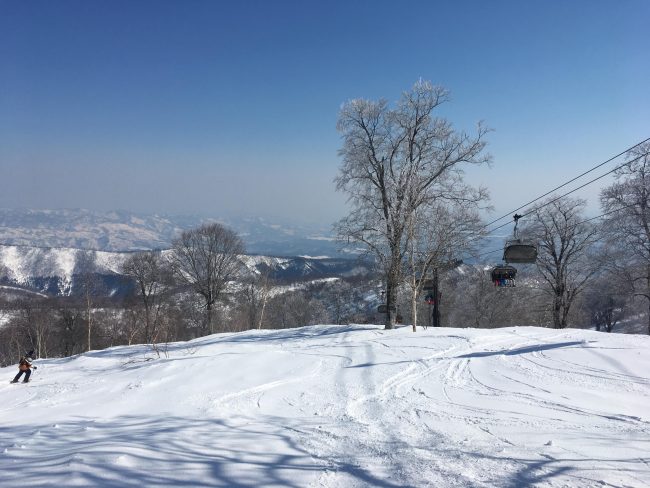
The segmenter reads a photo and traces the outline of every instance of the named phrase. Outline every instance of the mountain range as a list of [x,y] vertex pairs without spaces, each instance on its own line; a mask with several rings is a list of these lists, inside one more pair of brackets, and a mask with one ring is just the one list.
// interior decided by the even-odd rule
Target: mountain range
[[[91,262],[93,274],[99,278],[102,284],[102,289],[112,296],[122,294],[127,291],[121,271],[122,264],[131,252],[90,251],[72,248],[52,248],[25,246],[0,245],[0,296],[32,294],[43,294],[61,296],[73,295],[79,292],[79,277],[84,271],[80,268],[80,264]],[[277,283],[286,283],[298,281],[309,281],[334,277],[348,277],[368,274],[371,267],[368,263],[355,258],[335,258],[299,256],[293,257],[252,255],[242,255],[240,259],[245,270],[251,274],[264,272]]]
[[281,256],[311,255],[316,256],[342,256],[339,243],[335,240],[329,225],[301,224],[275,219],[257,217],[227,218],[217,218],[194,216],[177,216],[137,213],[124,210],[104,212],[82,209],[8,209],[0,209],[0,244],[52,248],[71,248],[118,252],[148,249],[166,249],[171,247],[172,242],[182,231],[198,227],[203,223],[218,222],[237,232],[245,242],[247,253]]

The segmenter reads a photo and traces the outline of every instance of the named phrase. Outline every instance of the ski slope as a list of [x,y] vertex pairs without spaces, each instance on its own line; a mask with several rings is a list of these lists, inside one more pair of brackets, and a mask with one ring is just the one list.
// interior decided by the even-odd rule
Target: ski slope
[[523,327],[492,330],[434,329],[412,333],[409,326],[386,332],[380,325],[349,326],[317,326],[287,330],[215,335],[169,346],[168,357],[157,358],[146,346],[119,347],[64,359],[37,360],[33,383],[10,385],[16,367],[0,369],[6,384],[0,386],[0,486],[59,487],[89,486],[112,487],[357,487],[522,487],[650,486],[650,337],[571,330],[553,330]]

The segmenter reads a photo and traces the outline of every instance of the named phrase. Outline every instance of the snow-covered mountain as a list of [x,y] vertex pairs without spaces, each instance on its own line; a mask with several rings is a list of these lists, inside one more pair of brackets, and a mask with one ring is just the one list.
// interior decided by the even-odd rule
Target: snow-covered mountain
[[[110,294],[119,294],[118,288],[126,283],[119,278],[121,265],[130,253],[124,252],[90,251],[71,248],[45,248],[24,246],[0,245],[0,285],[19,287],[29,291],[57,295],[69,295],[75,293],[75,278],[81,271],[79,265],[82,260],[93,262],[92,273],[99,275],[104,283],[103,289]],[[281,282],[311,280],[333,277],[346,277],[367,274],[370,266],[356,259],[299,256],[289,257],[241,255],[241,262],[252,272],[266,272],[273,279]],[[0,297],[7,289],[0,289]]]
[[124,211],[101,212],[79,209],[51,210],[17,209],[0,209],[0,244],[33,246],[78,248],[105,251],[121,251],[169,248],[172,240],[184,230],[194,228],[205,222],[219,222],[229,227],[239,234],[245,242],[249,253],[288,256],[305,254],[335,256],[339,254],[339,246],[332,237],[330,226],[303,225],[262,218],[210,218],[194,216],[167,216],[140,214]]
[[573,330],[554,330],[524,327],[490,330],[464,329],[430,329],[412,334],[409,326],[386,332],[376,325],[324,326],[224,334],[168,345],[159,358],[147,346],[119,347],[62,359],[40,359],[31,384],[7,384],[17,371],[14,366],[0,369],[5,384],[0,386],[0,478],[2,486],[49,487],[53,486],[296,487],[544,487],[649,486],[650,382],[650,338]]
[[86,251],[78,249],[64,248],[44,248],[24,246],[0,246],[0,284],[18,286],[25,289],[55,295],[70,295],[73,291],[74,277],[80,273],[79,264],[85,254],[90,255],[94,265],[92,272],[103,277],[118,276],[121,264],[128,255],[127,253],[116,253],[101,251]]

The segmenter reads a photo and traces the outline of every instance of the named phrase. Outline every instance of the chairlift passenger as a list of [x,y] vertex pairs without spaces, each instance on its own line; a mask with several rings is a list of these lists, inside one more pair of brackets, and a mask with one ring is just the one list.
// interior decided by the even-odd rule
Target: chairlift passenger
[[513,266],[507,265],[497,265],[491,272],[491,279],[495,287],[512,287],[516,286],[515,279],[517,271]]

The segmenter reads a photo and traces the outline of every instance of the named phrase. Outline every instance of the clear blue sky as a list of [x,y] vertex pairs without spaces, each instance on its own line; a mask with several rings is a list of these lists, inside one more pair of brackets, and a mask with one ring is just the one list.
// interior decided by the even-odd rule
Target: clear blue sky
[[378,2],[252,1],[0,1],[0,207],[120,209],[164,213],[198,213],[210,216],[261,215],[328,223],[345,214],[345,196],[334,191],[340,140],[335,128],[340,103],[355,97],[396,99],[420,77],[451,89],[453,101],[441,110],[458,128],[471,130],[480,118],[495,130],[489,138],[494,167],[468,173],[469,180],[489,186],[496,211],[503,213],[650,135],[650,0]]

